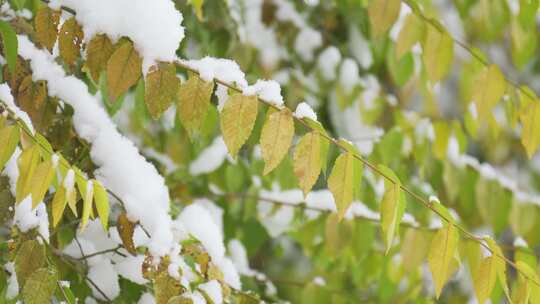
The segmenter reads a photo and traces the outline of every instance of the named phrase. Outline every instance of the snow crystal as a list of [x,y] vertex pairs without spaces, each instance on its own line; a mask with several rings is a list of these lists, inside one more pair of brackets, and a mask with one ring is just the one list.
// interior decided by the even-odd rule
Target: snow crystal
[[189,170],[191,175],[195,176],[203,174],[212,172],[220,167],[225,160],[228,154],[227,148],[222,136],[217,136],[213,141],[210,146],[203,150],[198,156],[190,165]]
[[209,82],[218,79],[227,83],[236,85],[241,88],[245,88],[247,85],[244,72],[242,72],[238,64],[234,61],[229,59],[217,58],[207,56],[198,60],[181,60],[181,62],[198,71],[200,74],[201,79]]
[[313,54],[315,49],[316,49],[322,45],[322,38],[321,34],[317,31],[309,27],[305,27],[300,30],[296,37],[294,45],[296,52],[301,56],[303,60],[308,62],[313,60],[314,55]]
[[223,297],[220,283],[216,280],[212,280],[205,283],[199,285],[198,288],[205,292],[206,294],[214,304],[222,304],[223,302]]
[[334,80],[336,77],[336,70],[337,66],[341,60],[341,54],[338,49],[334,46],[329,46],[323,51],[319,55],[317,63],[320,70],[323,78],[328,81]]
[[27,113],[23,111],[15,105],[13,97],[11,93],[10,88],[5,82],[0,85],[0,99],[14,115],[17,118],[21,119],[27,127],[28,127],[32,134],[36,133],[35,132],[33,125]]
[[18,204],[15,206],[14,223],[22,232],[26,232],[32,229],[37,227],[40,234],[48,243],[49,240],[49,225],[48,216],[45,204],[42,202],[39,203],[35,209],[32,209],[32,197],[33,196],[29,195]]
[[[91,144],[91,158],[99,167],[94,173],[96,177],[105,187],[118,195],[124,203],[129,217],[133,220],[139,220],[152,236],[149,248],[151,253],[156,256],[161,256],[166,253],[171,246],[172,240],[171,221],[168,214],[169,206],[169,195],[163,179],[152,164],[148,163],[139,153],[136,147],[126,138],[120,134],[106,112],[100,105],[99,96],[93,96],[88,93],[86,85],[80,80],[73,76],[67,76],[61,66],[57,65],[49,54],[37,49],[26,36],[18,36],[19,50],[22,57],[29,60],[32,67],[34,80],[47,80],[49,93],[60,98],[74,108],[74,123],[77,133]],[[81,1],[84,5],[95,6],[95,2]],[[133,3],[128,7],[134,7]]]
[[305,117],[306,117],[315,121],[317,121],[317,116],[315,112],[313,110],[310,105],[305,102],[302,102],[298,104],[296,109],[293,115],[299,119],[303,119]]
[[154,304],[156,303],[154,298],[152,294],[147,292],[143,294],[142,294],[140,298],[139,299],[138,304]]
[[283,105],[284,101],[281,95],[281,89],[280,84],[273,80],[258,80],[255,84],[247,87],[243,89],[243,94],[248,95],[256,95],[265,101],[269,102],[278,107]]
[[130,37],[143,59],[143,71],[147,71],[149,67],[159,61],[173,61],[176,57],[176,51],[184,37],[184,29],[181,24],[183,20],[182,14],[176,10],[174,2],[169,0],[154,0],[150,1],[142,0],[53,0],[49,3],[52,8],[59,9],[62,5],[73,9],[76,13],[75,17],[82,27],[87,40],[100,33],[106,33],[113,41],[125,36]]

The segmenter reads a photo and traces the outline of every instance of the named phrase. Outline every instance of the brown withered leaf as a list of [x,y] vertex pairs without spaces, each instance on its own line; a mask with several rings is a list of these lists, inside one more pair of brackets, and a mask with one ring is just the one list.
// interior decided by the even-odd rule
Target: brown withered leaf
[[34,19],[36,32],[36,37],[39,43],[50,51],[51,53],[57,38],[58,34],[58,29],[60,14],[60,12],[53,10],[47,6],[44,6],[38,10]]
[[64,22],[60,30],[59,37],[59,47],[60,55],[66,64],[73,65],[80,54],[80,49],[84,36],[83,30],[74,17],[72,17]]
[[99,81],[100,74],[106,67],[108,61],[114,50],[114,46],[110,39],[104,34],[100,34],[93,37],[87,45],[86,48],[86,66],[90,72],[91,76],[95,82]]
[[155,119],[159,118],[162,113],[165,112],[177,97],[178,91],[180,87],[180,81],[176,74],[176,70],[174,65],[169,63],[162,63],[157,66],[153,66],[147,75],[145,83],[145,102],[151,116]]
[[133,241],[133,237],[135,226],[135,224],[131,222],[128,218],[126,212],[119,214],[117,221],[117,227],[120,237],[125,248],[130,254],[135,255],[137,254],[135,246]]
[[18,91],[18,89],[23,79],[27,76],[31,74],[31,69],[30,71],[29,63],[19,56],[17,57],[15,73],[14,74],[10,73],[9,68],[8,70],[8,65],[4,65],[3,72],[3,77],[8,83],[14,96]]
[[110,100],[115,101],[133,85],[137,82],[141,75],[142,60],[138,53],[131,42],[124,42],[121,46],[114,51],[107,63],[107,86]]

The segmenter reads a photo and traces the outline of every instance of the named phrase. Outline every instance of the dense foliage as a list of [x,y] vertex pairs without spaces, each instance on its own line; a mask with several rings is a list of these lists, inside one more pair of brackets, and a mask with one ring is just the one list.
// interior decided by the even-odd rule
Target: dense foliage
[[1,65],[0,111],[0,303],[242,303],[274,302],[321,303],[540,303],[540,269],[537,260],[540,237],[540,98],[540,54],[537,50],[540,21],[538,0],[433,0],[346,0],[342,1],[250,0],[191,1],[151,0],[0,0]]

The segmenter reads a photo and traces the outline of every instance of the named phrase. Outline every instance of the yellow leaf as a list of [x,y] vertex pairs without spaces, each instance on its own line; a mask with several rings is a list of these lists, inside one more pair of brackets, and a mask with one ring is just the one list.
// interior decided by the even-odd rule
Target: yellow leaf
[[292,141],[294,133],[294,121],[290,111],[287,108],[271,113],[267,118],[262,128],[260,142],[262,154],[265,164],[263,174],[266,175],[278,166],[287,153]]
[[328,189],[332,192],[336,205],[338,213],[338,219],[341,220],[345,214],[353,199],[354,175],[354,156],[351,152],[341,153],[336,160],[333,168],[328,180]]
[[436,83],[446,75],[450,69],[453,57],[453,40],[446,32],[442,32],[437,28],[432,25],[428,25],[426,36],[423,46],[423,51],[422,55],[423,61],[428,77],[432,83]]
[[42,6],[37,12],[34,20],[35,24],[36,34],[37,41],[51,52],[53,48],[57,38],[58,34],[58,27],[60,15],[60,11],[55,11],[47,6]]
[[403,241],[401,243],[401,248],[402,264],[406,272],[413,272],[421,265],[425,258],[427,254],[429,247],[429,239],[427,233],[419,229],[411,228],[406,231]]
[[194,134],[199,131],[206,115],[211,96],[214,86],[214,82],[206,82],[200,79],[198,75],[194,74],[190,74],[188,81],[181,84],[179,92],[179,96],[177,112],[182,123],[191,139],[194,135]]
[[540,100],[537,101],[530,103],[522,113],[521,112],[520,118],[522,125],[522,130],[521,141],[530,159],[534,155],[540,145]]
[[385,176],[392,179],[392,181],[385,179],[385,191],[380,206],[381,220],[381,224],[384,236],[387,254],[390,249],[395,235],[399,233],[399,227],[405,208],[405,201],[402,195],[401,188],[400,189],[401,184],[399,180],[392,170],[384,166],[379,166],[379,170],[384,173]]
[[53,227],[56,227],[63,215],[65,208],[67,204],[66,194],[66,190],[64,186],[59,186],[56,192],[52,202],[52,211]]
[[445,160],[447,155],[447,149],[450,135],[452,131],[450,127],[447,123],[443,121],[438,122],[434,123],[435,141],[433,145],[433,152],[436,157],[441,160]]
[[182,289],[180,282],[176,279],[171,277],[168,273],[168,271],[161,271],[154,280],[153,284],[156,304],[163,304],[172,303],[168,300],[176,301],[173,298],[181,293]]
[[127,251],[133,255],[136,255],[136,249],[133,241],[133,237],[135,226],[128,218],[126,213],[122,213],[118,216],[117,223],[117,228],[124,247]]
[[93,180],[94,190],[94,198],[97,211],[99,217],[103,227],[106,232],[108,229],[108,221],[110,208],[109,203],[108,195],[106,191],[103,187],[99,181]]
[[397,0],[371,0],[371,1],[368,7],[368,13],[371,23],[371,29],[375,36],[379,36],[387,31],[394,23],[399,15],[400,10],[401,6],[401,1]]
[[312,131],[303,136],[296,147],[294,155],[294,173],[298,178],[300,186],[305,196],[307,195],[317,180],[321,170],[321,142],[320,135],[317,131]]
[[90,41],[86,47],[86,65],[94,81],[98,81],[101,73],[105,68],[110,57],[114,51],[114,47],[110,39],[104,34],[100,34],[93,37]]
[[440,296],[442,289],[447,281],[457,269],[459,265],[455,257],[457,253],[457,246],[459,238],[457,228],[452,224],[448,224],[446,227],[439,229],[433,238],[428,256],[428,262],[430,270],[432,274],[435,285],[435,289],[437,298]]
[[32,207],[35,208],[43,199],[52,182],[55,172],[55,168],[51,160],[47,160],[42,162],[37,166],[33,175],[32,174],[31,183],[32,191],[31,189],[32,199]]
[[131,42],[124,42],[121,46],[114,51],[107,62],[107,87],[110,101],[114,102],[133,85],[137,82],[141,75],[141,70],[142,60],[138,53],[134,48]]
[[155,119],[159,118],[162,113],[165,112],[177,97],[180,86],[180,81],[176,75],[176,69],[173,64],[163,63],[152,67],[146,77],[145,84],[145,102],[151,116]]
[[19,170],[19,175],[16,186],[16,202],[19,203],[24,199],[31,193],[32,181],[32,177],[37,166],[40,158],[40,151],[38,145],[34,145],[24,150],[19,157],[17,162]]
[[491,238],[487,236],[486,241],[492,252],[492,256],[494,257],[493,266],[497,275],[497,278],[507,298],[510,299],[510,293],[508,287],[506,276],[506,262],[502,258],[504,256],[502,251],[495,241]]
[[473,87],[472,99],[476,104],[479,117],[484,118],[491,113],[492,109],[505,93],[506,85],[504,76],[496,65],[492,64],[490,66],[485,68],[478,76]]
[[20,138],[20,134],[19,127],[14,125],[3,127],[0,131],[0,142],[2,143],[0,146],[0,170],[2,170],[7,161],[11,158],[19,142]]
[[479,304],[483,304],[490,296],[493,289],[495,285],[497,277],[496,272],[494,265],[494,261],[495,257],[491,256],[483,259],[482,260],[474,273],[472,274],[473,278],[473,283],[476,294],[477,299]]
[[81,224],[80,229],[83,230],[86,226],[89,218],[92,211],[93,193],[94,192],[93,185],[93,181],[89,181],[84,184],[86,184],[84,188],[84,196],[82,191],[81,190],[81,195],[83,199],[83,208],[81,218]]
[[413,47],[413,45],[420,41],[423,35],[424,29],[424,23],[413,13],[407,15],[405,20],[404,25],[400,31],[396,43],[396,59],[400,59],[404,55]]
[[70,65],[74,64],[76,60],[80,54],[80,47],[84,37],[84,34],[80,25],[76,21],[75,17],[71,17],[71,18],[64,22],[60,30],[59,37],[59,47],[60,55],[66,64]]
[[231,156],[235,158],[242,145],[247,141],[251,133],[257,117],[258,103],[256,96],[245,96],[239,93],[235,93],[228,98],[220,114],[220,121],[223,138]]
[[35,269],[32,273],[28,278],[25,284],[22,289],[22,298],[26,304],[47,304],[53,302],[51,299],[56,289],[57,283],[59,279],[57,271],[53,268],[44,267],[39,269]]
[[44,246],[35,240],[27,240],[22,243],[17,252],[15,256],[15,272],[17,276],[17,280],[20,286],[24,286],[27,280],[35,270],[43,266],[47,263],[47,259]]

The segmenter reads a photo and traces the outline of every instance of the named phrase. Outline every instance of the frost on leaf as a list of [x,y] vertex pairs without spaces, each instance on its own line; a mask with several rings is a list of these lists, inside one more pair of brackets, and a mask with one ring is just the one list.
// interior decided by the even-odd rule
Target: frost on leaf
[[263,159],[264,159],[265,163],[263,174],[267,174],[277,167],[285,156],[286,155],[291,144],[294,133],[294,121],[291,112],[287,109],[283,109],[269,114],[263,126],[260,141]]
[[235,158],[242,145],[247,141],[251,133],[257,117],[258,102],[256,96],[245,96],[239,93],[237,93],[230,96],[227,100],[220,114],[221,129],[223,134],[223,138],[231,156]]

